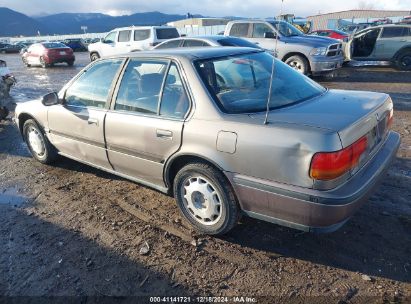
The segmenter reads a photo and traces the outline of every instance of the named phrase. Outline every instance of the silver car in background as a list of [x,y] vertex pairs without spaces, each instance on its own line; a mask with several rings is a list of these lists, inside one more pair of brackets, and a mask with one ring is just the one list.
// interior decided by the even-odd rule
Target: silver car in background
[[249,47],[253,48],[262,49],[259,46],[242,38],[226,36],[218,35],[212,35],[208,36],[183,37],[171,39],[161,43],[153,48],[157,50],[161,49],[165,49],[185,47],[216,47],[220,46],[233,47]]
[[390,96],[380,93],[336,90],[328,90],[265,52],[249,48],[212,47],[142,52],[98,60],[90,64],[57,93],[51,93],[38,100],[17,105],[14,119],[34,158],[43,163],[52,163],[59,154],[173,195],[182,214],[200,233],[221,234],[233,229],[241,214],[306,231],[335,231],[361,206],[384,175],[399,146],[400,136],[389,129],[393,116],[393,106]]

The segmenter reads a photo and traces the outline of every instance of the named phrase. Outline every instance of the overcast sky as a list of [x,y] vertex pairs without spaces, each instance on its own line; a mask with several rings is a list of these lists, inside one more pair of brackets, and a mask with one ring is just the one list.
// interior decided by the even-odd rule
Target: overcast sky
[[[6,7],[30,15],[61,13],[62,12],[99,12],[114,15],[118,15],[129,14],[137,12],[158,11],[165,13],[170,13],[185,14],[189,12],[193,14],[200,14],[210,16],[232,16],[255,17],[270,17],[278,15],[280,11],[281,0],[190,0],[117,0],[0,0],[0,7]],[[283,9],[283,13],[293,13],[298,16],[305,16],[329,12],[352,9],[365,8],[395,10],[411,10],[411,0],[323,0],[284,0]]]

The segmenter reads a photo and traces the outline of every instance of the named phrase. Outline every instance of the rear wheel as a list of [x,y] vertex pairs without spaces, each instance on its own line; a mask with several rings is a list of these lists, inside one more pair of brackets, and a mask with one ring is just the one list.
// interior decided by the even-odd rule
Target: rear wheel
[[74,60],[69,61],[67,63],[69,67],[70,65],[70,67],[74,65]]
[[194,228],[202,233],[213,235],[220,235],[225,233],[232,229],[236,224],[239,218],[239,210],[235,196],[233,191],[227,180],[222,173],[213,167],[205,163],[198,162],[188,164],[181,169],[177,174],[174,181],[174,194],[181,213]]
[[411,70],[411,50],[407,50],[400,53],[397,58],[396,65],[399,69],[408,71]]
[[295,55],[286,59],[285,62],[287,64],[294,69],[303,74],[308,74],[309,70],[309,64],[307,60],[303,57],[299,55]]
[[30,67],[31,66],[28,62],[26,58],[23,57],[22,59],[23,63],[26,67]]
[[40,57],[40,63],[42,68],[46,68],[49,67],[49,64],[47,64],[43,57]]
[[99,59],[100,57],[98,53],[94,52],[92,53],[91,53],[90,57],[91,61],[94,61]]
[[53,162],[56,158],[58,154],[55,148],[51,144],[38,125],[35,120],[29,119],[24,123],[23,128],[23,134],[24,138],[33,157],[40,162],[44,164],[48,164]]

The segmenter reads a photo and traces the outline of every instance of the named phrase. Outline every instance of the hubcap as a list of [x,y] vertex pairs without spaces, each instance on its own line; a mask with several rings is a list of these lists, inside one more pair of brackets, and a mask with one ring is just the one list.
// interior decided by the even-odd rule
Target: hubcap
[[303,66],[301,62],[297,61],[291,61],[290,63],[289,61],[289,66],[290,66],[296,70],[300,72],[303,72]]
[[181,190],[185,208],[193,219],[204,225],[213,225],[220,219],[222,211],[221,201],[219,192],[215,188],[206,178],[198,176],[199,177],[191,177],[185,180]]
[[406,67],[410,67],[411,65],[411,55],[407,55],[403,57],[401,61],[402,66]]
[[32,127],[30,127],[28,131],[28,138],[29,144],[33,152],[35,153],[40,157],[44,155],[45,151],[45,147],[43,139],[41,135],[38,130]]

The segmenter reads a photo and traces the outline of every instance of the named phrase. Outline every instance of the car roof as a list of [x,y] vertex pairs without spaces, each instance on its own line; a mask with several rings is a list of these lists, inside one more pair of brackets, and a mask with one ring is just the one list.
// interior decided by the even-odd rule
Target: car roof
[[262,50],[257,49],[253,48],[243,47],[209,47],[211,48],[203,47],[192,47],[187,48],[180,48],[164,49],[147,51],[135,52],[125,54],[121,55],[111,56],[108,58],[119,58],[124,57],[137,58],[141,57],[160,58],[176,58],[174,59],[186,58],[191,60],[200,59],[206,59],[211,58],[231,56],[244,54],[249,53],[262,52]]
[[166,28],[174,28],[176,27],[168,26],[130,26],[128,27],[124,27],[112,29],[110,32],[121,30],[130,30],[135,29],[140,30],[149,29]]
[[169,39],[161,43],[165,43],[169,41],[176,40],[204,40],[215,41],[223,39],[227,39],[232,38],[241,39],[243,38],[230,36],[220,35],[206,35],[202,36],[186,36]]

